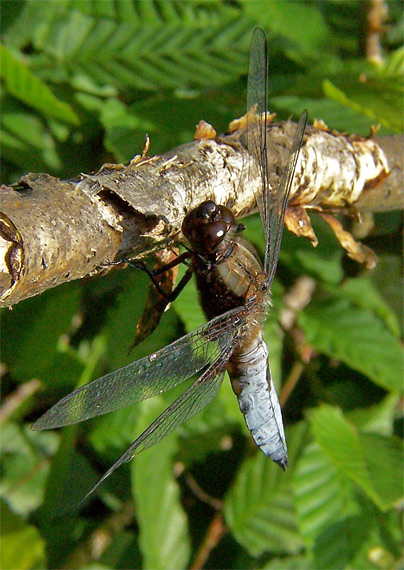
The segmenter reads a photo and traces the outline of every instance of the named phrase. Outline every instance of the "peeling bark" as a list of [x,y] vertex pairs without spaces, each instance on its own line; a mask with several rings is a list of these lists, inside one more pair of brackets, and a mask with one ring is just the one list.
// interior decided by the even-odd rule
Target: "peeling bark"
[[[124,257],[143,258],[158,250],[176,245],[181,239],[181,223],[187,212],[204,200],[210,199],[232,208],[236,216],[243,216],[255,209],[254,196],[260,182],[257,177],[249,177],[246,173],[256,171],[245,145],[245,129],[242,120],[233,124],[234,133],[219,137],[205,124],[199,126],[195,140],[156,157],[136,156],[128,166],[105,164],[96,175],[82,175],[77,181],[63,181],[46,174],[27,174],[14,186],[2,187],[0,197],[0,269],[1,306],[9,306],[61,283],[99,272],[107,263]],[[308,127],[298,164],[286,219],[287,227],[298,235],[310,238],[315,245],[316,240],[307,211],[311,209],[328,214],[346,213],[360,217],[360,211],[385,211],[403,208],[403,139],[399,137],[364,138],[331,132],[319,121],[312,127]],[[291,135],[291,123],[279,123],[268,129],[270,181],[275,188],[284,164]]]

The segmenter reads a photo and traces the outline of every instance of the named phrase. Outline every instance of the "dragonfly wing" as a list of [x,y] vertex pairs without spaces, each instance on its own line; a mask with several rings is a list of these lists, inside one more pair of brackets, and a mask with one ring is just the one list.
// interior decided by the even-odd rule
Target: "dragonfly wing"
[[299,122],[296,127],[285,168],[282,175],[280,183],[277,189],[271,194],[270,190],[268,185],[264,187],[263,199],[266,203],[265,209],[270,212],[269,227],[269,238],[266,239],[266,250],[265,255],[264,268],[266,275],[266,283],[269,288],[274,278],[277,265],[284,223],[285,212],[294,178],[295,172],[300,150],[302,145],[308,117],[307,111],[304,111],[301,116]]
[[254,157],[258,171],[250,174],[261,177],[261,183],[258,187],[256,197],[265,234],[266,242],[264,268],[266,275],[266,285],[270,287],[276,271],[280,245],[282,236],[285,211],[294,177],[295,170],[307,122],[307,111],[303,113],[296,128],[286,164],[278,188],[272,188],[269,179],[269,168],[270,152],[267,134],[269,128],[268,121],[268,51],[265,33],[258,27],[254,32],[251,45],[248,81],[247,104],[248,130],[247,138],[249,151]]
[[266,36],[262,29],[258,28],[254,30],[251,42],[247,92],[247,118],[248,122],[247,139],[248,151],[255,158],[248,172],[249,177],[259,179],[256,192],[256,198],[266,239],[269,234],[269,204],[265,197],[265,190],[268,186],[268,164],[266,159],[267,153],[266,145],[267,141],[266,135],[268,112],[268,50]]
[[242,309],[238,308],[229,311],[205,324],[159,351],[104,376],[79,388],[59,401],[33,424],[32,429],[37,430],[56,428],[72,424],[125,407],[169,390],[216,361],[222,353],[223,347],[232,342],[236,335],[237,323],[241,321]]
[[[233,351],[232,338],[228,338],[226,346],[222,345],[223,351],[202,375],[147,428],[92,488],[80,502],[84,502],[103,482],[110,475],[124,463],[132,460],[136,455],[157,443],[186,421],[198,413],[210,403],[216,395],[223,381],[226,365]],[[233,338],[238,334],[234,331]]]

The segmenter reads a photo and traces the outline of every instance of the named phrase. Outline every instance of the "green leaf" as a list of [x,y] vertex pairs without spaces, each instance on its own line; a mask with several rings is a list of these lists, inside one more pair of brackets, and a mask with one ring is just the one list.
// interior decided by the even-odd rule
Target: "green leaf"
[[[56,531],[62,533],[67,531],[62,524],[54,526],[53,517],[61,517],[68,512],[71,519],[71,527],[74,523],[71,514],[83,497],[85,489],[89,489],[96,480],[95,476],[89,465],[88,461],[81,457],[75,450],[75,444],[81,429],[77,424],[63,429],[58,433],[50,431],[39,432],[27,430],[32,449],[38,448],[39,452],[36,457],[34,475],[37,479],[39,474],[43,474],[41,481],[42,485],[35,493],[31,492],[32,497],[43,496],[45,488],[45,501],[40,511],[41,525],[44,533]],[[104,349],[103,343],[96,339],[83,361],[83,369],[76,387],[86,383],[92,377],[99,359]],[[15,456],[21,455],[21,445],[18,445],[18,453],[15,452]],[[29,492],[31,485],[24,486],[25,492]],[[30,461],[26,457],[25,461],[27,470]],[[45,487],[43,475],[46,475],[46,489]],[[55,444],[50,446],[49,441]]]
[[314,540],[319,533],[330,525],[337,519],[343,519],[356,513],[359,507],[354,503],[352,495],[352,485],[345,475],[341,473],[317,443],[313,442],[305,448],[293,476],[293,484],[296,500],[299,527],[302,535],[309,544]]
[[[240,99],[239,106],[235,108],[233,101],[236,97],[237,89],[235,85],[231,90],[227,88],[214,88],[207,97],[206,93],[178,89],[172,94],[157,93],[143,99],[139,99],[130,105],[125,105],[120,101],[111,98],[104,102],[97,98],[101,112],[101,119],[106,131],[106,143],[110,151],[114,153],[120,161],[127,162],[137,153],[141,152],[146,132],[150,135],[151,153],[156,154],[164,152],[168,149],[192,140],[196,126],[201,118],[206,120],[213,125],[218,132],[226,130],[229,123],[236,114],[242,114],[245,109],[245,103]],[[91,110],[92,100],[83,101],[85,94],[78,93],[79,102]],[[213,100],[220,100],[222,105],[213,105]],[[180,115],[181,122],[177,123]]]
[[[357,492],[356,484],[315,441],[305,449],[294,475],[294,485],[299,522],[299,526],[313,554],[313,560],[311,566],[319,569],[330,568],[373,568],[369,561],[380,555],[383,549],[387,554],[396,540],[400,541],[401,537],[397,536],[393,537],[395,526],[391,516],[394,512],[381,513],[362,494]],[[397,476],[397,470],[393,468],[393,473],[384,482],[388,488],[401,486],[402,476]],[[383,457],[378,467],[388,473],[391,462],[388,457]],[[378,455],[376,446],[372,455],[376,464]],[[394,556],[389,556],[394,561]],[[331,428],[335,428],[334,423]]]
[[[66,532],[67,526],[71,530],[75,524],[73,514],[76,510],[79,503],[86,493],[97,480],[97,476],[88,460],[78,453],[75,449],[75,445],[81,430],[79,426],[75,425],[62,428],[59,446],[52,458],[51,467],[47,481],[44,503],[40,511],[41,525],[44,532],[50,535]],[[57,529],[53,522],[55,518],[60,519],[60,524]],[[72,537],[66,534],[66,540],[72,540]],[[67,523],[61,519],[66,516]]]
[[[77,310],[80,297],[80,291],[77,284],[66,284],[55,289],[49,290],[38,298],[31,298],[16,306],[12,313],[8,311],[3,313],[1,330],[3,359],[9,363],[10,370],[20,379],[30,379],[34,376],[42,377],[51,371],[55,362],[61,357],[58,344],[61,336],[69,331],[73,316]],[[60,370],[60,374],[65,374],[66,370]]]
[[93,562],[89,564],[81,567],[81,570],[114,570],[114,567],[110,565],[102,564],[98,562]]
[[[260,1],[249,0],[245,3],[246,13],[260,21],[260,25],[267,27],[274,34],[280,34],[288,39],[292,45],[297,45],[293,50],[302,56],[305,55],[315,55],[321,49],[325,42],[330,42],[330,37],[328,28],[321,12],[317,10],[315,6],[296,1],[280,2],[278,0]],[[300,25],[295,25],[297,21]]]
[[318,536],[313,549],[313,569],[318,570],[322,570],[330,568],[334,570],[342,570],[350,567],[350,563],[368,537],[373,524],[373,520],[362,515],[345,519],[338,519]]
[[150,279],[144,272],[129,267],[125,270],[120,272],[119,279],[120,290],[113,305],[109,310],[102,332],[106,339],[107,345],[107,354],[105,355],[108,371],[116,369],[149,354],[154,351],[165,346],[177,338],[176,323],[176,318],[172,311],[168,311],[163,315],[157,330],[139,345],[131,349],[136,333],[136,325],[143,312],[147,298]]
[[146,119],[136,115],[121,102],[116,99],[111,99],[102,105],[101,114],[101,120],[106,130],[107,135],[105,139],[106,148],[120,161],[126,162],[132,158],[140,149],[135,147],[135,139],[134,134],[135,130],[141,131],[150,135],[158,129],[158,125],[154,124]]
[[375,121],[379,122],[398,133],[402,132],[404,125],[400,112],[402,99],[402,85],[397,83],[393,78],[389,82],[384,76],[379,77],[372,77],[367,79],[368,86],[363,87],[358,77],[358,83],[348,88],[346,92],[327,79],[324,80],[323,85],[324,92],[327,97],[370,117]]
[[27,515],[40,506],[44,496],[45,483],[49,473],[49,465],[44,459],[44,455],[52,455],[56,450],[59,439],[58,434],[50,432],[34,434],[27,426],[22,427],[8,421],[1,429],[2,477],[0,487],[0,494],[13,510],[13,511],[22,515]]
[[[142,568],[141,561],[141,555],[136,536],[130,523],[125,529],[117,528],[117,534],[113,534],[113,540],[98,559],[104,563],[100,570],[104,570],[104,565],[106,570],[115,570],[119,568],[126,569],[138,569]],[[119,516],[123,518],[129,510],[129,518],[133,513],[133,502],[123,504],[123,512],[119,511]],[[89,566],[96,565],[93,561]],[[99,570],[95,566],[93,570]]]
[[[174,476],[173,465],[173,457],[176,451],[178,434],[173,433],[158,444],[138,456],[131,464],[133,485],[133,492],[135,499],[140,530],[139,542],[143,556],[143,568],[164,569],[177,569],[186,568],[190,553],[190,546],[186,516],[181,505],[179,488]],[[141,407],[148,412],[143,414],[138,429],[145,429],[163,408],[164,402],[161,398],[155,398],[151,401],[143,402]]]
[[397,321],[400,326],[400,334],[403,335],[404,317],[404,308],[402,292],[404,288],[404,279],[402,269],[402,262],[401,255],[393,255],[388,253],[380,256],[378,266],[372,271],[371,278],[374,283],[396,315]]
[[290,556],[275,558],[271,559],[271,561],[265,564],[262,568],[262,570],[311,570],[312,566],[312,561],[309,556],[305,555],[298,555],[296,556]]
[[379,69],[379,72],[381,76],[396,78],[402,82],[404,70],[404,47],[402,46],[394,52],[390,53]]
[[403,463],[404,457],[403,442],[395,437],[384,437],[378,434],[360,433],[360,441],[368,471],[373,482],[375,489],[380,496],[384,505],[391,506],[403,499]]
[[[52,519],[56,516],[61,517],[65,514],[71,515],[84,495],[96,481],[96,477],[87,460],[78,454],[74,447],[81,430],[81,426],[77,424],[63,428],[60,432],[60,441],[58,449],[52,458],[51,468],[46,489],[46,500],[41,512],[42,525],[48,532],[52,532]],[[86,384],[93,376],[99,360],[105,349],[105,345],[101,340],[96,338],[87,352],[86,357],[82,358],[84,367],[77,383],[76,388]],[[50,435],[46,432],[34,432],[33,436],[39,439],[45,434]],[[63,533],[63,522],[59,530]],[[54,454],[47,451],[48,456]]]
[[[359,485],[366,494],[382,511],[391,506],[392,497],[397,498],[397,480],[401,480],[398,466],[399,460],[402,465],[402,451],[393,439],[369,434],[360,434],[356,428],[344,417],[339,409],[324,404],[319,408],[310,412],[309,420],[314,438],[325,453],[339,470]],[[377,468],[375,464],[378,452],[386,459],[387,463],[380,463]],[[369,444],[372,440],[375,445],[375,455],[371,451]],[[384,484],[388,487],[383,489]]]
[[313,546],[313,568],[320,570],[326,568],[357,569],[355,568],[378,569],[399,568],[401,564],[402,548],[402,533],[396,533],[397,514],[394,509],[386,513],[381,513],[374,506],[361,496],[358,500],[358,504],[361,508],[360,512],[356,515],[348,517],[342,519],[338,518],[318,535]]
[[[270,98],[271,110],[282,110],[284,115],[288,116],[292,114],[296,117],[300,116],[304,109],[309,109],[309,124],[315,118],[323,120],[330,129],[335,129],[341,132],[355,133],[366,137],[370,132],[375,120],[362,114],[361,112],[347,107],[335,101],[325,98],[319,98],[301,97],[289,95],[284,95]],[[383,125],[380,134],[389,134],[394,132]],[[309,76],[308,81],[311,81]]]
[[[223,404],[223,393],[228,388],[229,382],[225,381],[222,385],[218,395],[205,409],[182,425],[178,430],[180,438],[178,458],[183,464],[188,465],[206,460],[209,461],[209,455],[213,453],[218,453],[231,448],[232,440],[229,434],[229,426],[232,422],[232,418]],[[235,395],[231,393],[233,407],[238,408]],[[240,422],[244,419],[238,409],[238,413],[236,417]]]
[[341,263],[343,252],[331,230],[324,221],[313,215],[311,220],[316,234],[319,240],[318,246],[315,249],[308,240],[303,240],[289,232],[284,231],[280,257],[280,261],[285,264],[294,272],[305,272],[328,283],[336,284],[340,283],[343,277],[343,271]]
[[[113,85],[123,90],[134,88],[142,90],[155,90],[164,87],[172,89],[183,87],[208,87],[214,84],[222,84],[233,80],[245,70],[250,36],[250,24],[236,17],[237,11],[232,8],[221,6],[218,10],[219,18],[212,10],[211,26],[201,26],[196,17],[200,11],[197,5],[191,5],[188,9],[177,3],[179,13],[184,12],[189,17],[183,20],[173,11],[166,10],[165,16],[172,17],[171,21],[164,21],[154,7],[150,10],[143,10],[149,3],[136,3],[139,10],[139,20],[130,22],[89,15],[73,10],[64,14],[43,30],[48,36],[45,44],[47,57],[32,59],[33,68],[55,81],[63,79],[59,69],[53,69],[55,60],[62,64],[70,76],[87,74],[95,83]],[[189,19],[190,12],[194,13],[195,19]],[[98,58],[102,52],[102,65]]]
[[89,440],[99,454],[107,457],[109,461],[115,461],[119,454],[133,442],[134,438],[133,436],[138,416],[142,414],[140,406],[134,405],[105,415],[92,422]]
[[367,277],[358,277],[354,279],[348,279],[338,288],[330,288],[335,296],[339,296],[348,299],[358,306],[366,309],[370,309],[376,316],[380,318],[391,333],[398,339],[400,335],[400,328],[398,320],[396,316],[387,304],[380,293],[376,288],[372,280]]
[[40,169],[56,171],[61,170],[62,164],[56,146],[56,141],[49,129],[49,125],[45,125],[43,120],[36,115],[25,112],[25,107],[10,97],[7,97],[2,99],[2,116],[0,138],[3,159],[18,163],[23,163],[25,171],[40,171]]
[[46,117],[50,117],[77,125],[79,122],[78,116],[68,104],[57,99],[48,86],[44,83],[29,70],[28,67],[19,61],[6,46],[0,43],[0,77],[4,80],[9,93],[27,105],[39,111]]
[[335,301],[331,299],[323,303],[311,303],[298,317],[299,326],[304,330],[307,342],[317,350],[326,354],[330,357],[340,359],[353,369],[357,370],[368,377],[376,384],[390,390],[402,391],[403,350],[399,343],[384,326],[380,319],[371,312],[356,306],[343,299]]
[[[244,462],[237,476],[236,481],[226,497],[224,511],[227,524],[238,542],[244,546],[252,556],[258,556],[264,552],[271,551],[278,553],[296,553],[302,548],[302,543],[297,531],[297,519],[291,483],[291,469],[284,473],[261,452],[257,451],[255,455]],[[287,437],[289,448],[289,461],[292,466],[300,452],[306,427],[302,424],[292,430],[288,430]]]
[[45,32],[51,26],[53,21],[61,17],[70,3],[70,0],[63,0],[44,2],[41,0],[32,0],[29,2],[25,2],[21,7],[20,11],[12,10],[11,26],[7,30],[5,37],[7,43],[15,49],[22,49],[27,45],[31,44],[37,49],[43,49],[43,44],[46,38]]
[[400,399],[400,395],[396,393],[390,393],[380,402],[367,408],[357,408],[349,412],[348,416],[351,421],[364,432],[378,433],[379,435],[390,436],[394,433],[394,424],[396,417]]
[[[203,324],[207,322],[207,320],[200,305],[199,296],[195,278],[192,278],[177,298],[173,305],[174,309],[179,316],[184,324],[186,332],[190,332]],[[186,270],[184,266],[180,266],[178,270],[177,284],[180,281]]]
[[289,89],[289,93],[280,90],[273,91],[280,96],[270,100],[271,104],[298,114],[305,108],[309,108],[310,116],[323,119],[332,128],[358,134],[368,135],[370,126],[379,123],[383,124],[385,132],[402,132],[403,126],[401,105],[404,88],[401,69],[401,57],[396,54],[390,69],[390,60],[386,66],[378,66],[352,58],[341,60],[335,57],[327,49],[327,56],[322,52],[317,56],[318,62],[311,65]]
[[9,137],[3,142],[10,143],[10,139],[13,135],[15,141],[18,141],[19,145],[13,145],[19,150],[30,145],[36,150],[42,150],[48,145],[44,139],[48,129],[38,117],[22,111],[21,107],[16,104],[12,104],[9,99],[6,99],[3,106],[2,113],[2,118],[3,136]]
[[45,543],[38,530],[35,526],[28,524],[14,513],[1,501],[1,511],[0,515],[2,523],[2,546],[0,552],[0,567],[5,570],[9,569],[28,570],[46,567]]

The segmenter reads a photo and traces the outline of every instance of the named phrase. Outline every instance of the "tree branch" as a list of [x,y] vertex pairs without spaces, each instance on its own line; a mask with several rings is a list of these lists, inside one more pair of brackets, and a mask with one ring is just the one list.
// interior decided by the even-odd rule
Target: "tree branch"
[[[246,173],[255,171],[253,159],[246,149],[245,117],[230,124],[230,134],[218,138],[212,128],[201,122],[194,141],[180,146],[160,156],[136,156],[127,166],[106,164],[94,175],[83,175],[75,181],[62,181],[47,174],[28,174],[12,187],[2,186],[0,214],[0,297],[2,306],[9,306],[61,283],[99,272],[106,263],[124,257],[143,258],[160,249],[173,246],[181,240],[181,223],[187,212],[207,198],[231,207],[236,216],[246,215],[255,208],[255,194],[260,182],[258,177],[249,177]],[[362,138],[357,136],[348,137],[328,130],[323,123],[318,122],[308,128],[296,172],[296,181],[292,189],[286,220],[287,227],[298,235],[308,237],[316,244],[316,239],[307,213],[310,209],[322,212],[356,214],[360,211],[384,211],[403,208],[403,139],[399,137]],[[292,123],[279,123],[268,128],[268,140],[271,184],[276,187],[279,173],[283,167],[293,131]]]

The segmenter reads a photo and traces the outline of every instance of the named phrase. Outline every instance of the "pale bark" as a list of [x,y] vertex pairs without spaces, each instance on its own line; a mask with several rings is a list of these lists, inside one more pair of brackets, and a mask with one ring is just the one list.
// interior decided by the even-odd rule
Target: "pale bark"
[[[244,146],[245,131],[241,128],[229,135],[213,138],[201,138],[156,157],[135,157],[129,165],[104,165],[96,175],[82,175],[78,181],[63,181],[46,174],[27,174],[16,185],[2,188],[0,196],[0,271],[1,305],[9,306],[61,283],[99,272],[106,263],[125,257],[142,258],[161,248],[178,244],[181,239],[181,223],[187,212],[207,198],[230,207],[238,217],[245,215],[255,209],[255,193],[260,181],[248,175],[251,158]],[[399,137],[378,137],[367,139],[331,133],[318,122],[315,127],[308,127],[296,172],[296,179],[291,193],[286,222],[289,229],[316,242],[307,213],[310,209],[329,214],[343,212],[357,215],[361,211],[385,211],[403,208],[403,139]],[[272,127],[269,131],[271,147],[277,150],[270,158],[270,181],[276,186],[277,173],[282,169],[291,135],[292,125],[287,123]],[[213,137],[208,129],[203,136]]]

